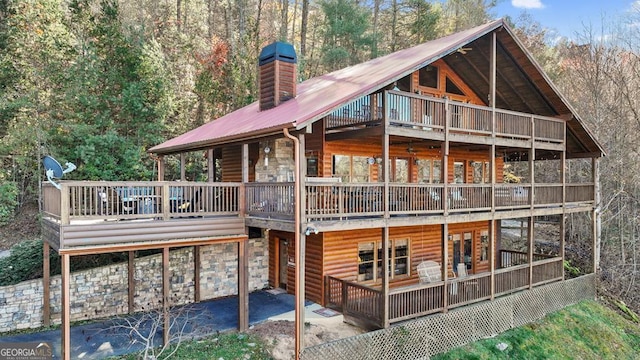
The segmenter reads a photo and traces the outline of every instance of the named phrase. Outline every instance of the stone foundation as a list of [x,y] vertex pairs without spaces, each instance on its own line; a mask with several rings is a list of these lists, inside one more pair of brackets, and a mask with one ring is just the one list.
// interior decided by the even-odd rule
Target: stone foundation
[[[95,319],[128,313],[128,267],[126,262],[113,265],[72,273],[70,277],[70,305],[71,321]],[[36,328],[42,326],[43,291],[42,278],[0,288],[0,332],[31,328]],[[200,272],[201,300],[205,300],[237,294],[238,265],[237,260],[237,243],[200,246],[201,268]],[[162,254],[158,254],[135,259],[135,311],[149,310],[161,306],[162,279]],[[194,276],[193,247],[170,251],[170,284],[172,305],[189,303],[194,301]],[[264,238],[249,239],[249,292],[268,287],[268,243]],[[50,280],[51,323],[56,324],[60,323],[61,306],[61,276],[53,276]]]

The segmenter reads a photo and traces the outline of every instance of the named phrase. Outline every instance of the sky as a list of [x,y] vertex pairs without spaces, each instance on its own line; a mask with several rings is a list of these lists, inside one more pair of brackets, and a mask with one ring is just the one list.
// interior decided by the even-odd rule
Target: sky
[[613,17],[618,17],[631,10],[634,5],[640,8],[640,0],[500,0],[494,11],[498,18],[508,16],[515,20],[524,11],[531,15],[542,27],[555,30],[558,36],[562,36],[575,39],[577,33],[583,33],[586,25],[590,25],[595,29],[599,29],[604,17],[606,22]]

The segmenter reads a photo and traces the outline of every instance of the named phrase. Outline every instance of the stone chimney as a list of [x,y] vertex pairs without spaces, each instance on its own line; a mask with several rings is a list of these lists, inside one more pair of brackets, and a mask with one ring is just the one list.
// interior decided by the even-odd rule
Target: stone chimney
[[259,58],[259,102],[261,111],[273,108],[286,101],[296,96],[296,76],[297,72],[296,68],[297,58],[293,45],[281,42],[275,42],[262,49]]

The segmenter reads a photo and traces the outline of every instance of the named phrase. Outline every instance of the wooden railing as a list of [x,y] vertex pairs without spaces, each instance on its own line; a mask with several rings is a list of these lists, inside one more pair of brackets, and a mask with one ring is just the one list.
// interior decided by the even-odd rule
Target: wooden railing
[[[381,216],[384,212],[384,189],[381,183],[307,183],[307,218],[315,220],[369,216]],[[437,214],[443,212],[444,186],[440,184],[428,184],[392,183],[389,187],[389,211],[391,216],[400,215]],[[488,184],[449,184],[447,194],[447,207],[450,212],[486,211],[491,209],[492,186]],[[531,184],[495,184],[495,207],[499,210],[503,209],[524,208],[531,206]],[[556,205],[562,203],[562,184],[535,184],[535,206]],[[571,184],[571,196],[567,196],[567,202],[584,202],[593,201],[593,184]]]
[[593,201],[594,197],[594,183],[583,183],[577,184],[571,183],[566,185],[566,202],[584,202]]
[[[289,219],[294,217],[294,183],[205,183],[173,182],[135,182],[63,181],[59,190],[47,183],[43,183],[43,214],[66,223],[72,219],[111,219],[170,218],[239,213],[243,211],[250,216],[280,219]],[[349,183],[310,181],[306,183],[306,215],[310,221],[341,219],[356,217],[381,217],[385,210],[384,187],[382,183]],[[442,214],[444,210],[444,184],[408,184],[392,183],[389,187],[388,209],[391,216]],[[449,212],[486,211],[491,209],[491,184],[449,184],[447,192],[447,207]],[[495,205],[497,210],[531,206],[531,184],[495,184]],[[562,204],[562,184],[535,184],[535,206],[541,206]],[[593,184],[566,184],[567,203],[593,201]]]
[[390,291],[389,298],[389,318],[390,322],[395,322],[433,313],[442,311],[444,307],[443,298],[444,282],[436,282],[438,283],[422,284],[406,287],[397,288]]
[[[446,285],[443,281],[424,284],[419,284],[392,288],[389,292],[389,322],[393,323],[474,303],[491,298],[491,274],[486,272],[460,278],[449,279]],[[383,327],[382,292],[379,288],[379,284],[373,287],[329,276],[325,278],[325,298],[326,306],[341,312],[347,316],[359,319],[366,319],[379,327]],[[508,294],[529,288],[530,268],[528,264],[523,264],[502,269],[495,270],[495,296]],[[533,286],[540,285],[563,279],[562,258],[557,257],[549,258],[545,257],[535,261],[532,266],[533,276]],[[444,303],[444,291],[447,291],[447,304]]]
[[449,308],[452,308],[491,298],[491,278],[489,273],[483,273],[459,278],[454,278],[448,283],[449,299],[448,304]]
[[564,271],[563,261],[561,257],[555,257],[534,262],[533,267],[533,284],[536,285],[544,284],[553,281],[562,280]]
[[[501,249],[499,252],[499,267],[502,268],[520,265],[528,263],[529,256],[527,252],[516,251],[512,250],[507,250]],[[552,255],[548,255],[544,254],[534,253],[533,256],[533,260],[534,262],[547,259],[555,257]]]
[[[387,110],[382,107],[382,94],[371,95],[362,97],[332,112],[327,118],[327,128],[331,130],[352,126],[366,125],[379,120],[386,116],[392,125],[401,126],[407,126],[428,131],[444,131],[447,111],[449,115],[449,127],[451,131],[455,131],[485,136],[493,133],[492,109],[488,107],[409,93],[400,91],[388,91],[384,94],[387,98]],[[564,141],[564,133],[565,121],[558,119],[500,109],[496,109],[495,133],[497,137],[524,139],[530,139],[534,137],[536,141],[559,143]],[[535,135],[531,132],[535,126]]]
[[288,218],[294,215],[294,183],[247,183],[245,185],[246,213],[252,216],[267,217],[273,217],[275,218],[284,217]]
[[522,265],[519,265],[496,270],[495,273],[495,294],[500,295],[510,293],[524,289],[529,286],[529,267],[527,263]]
[[[399,91],[389,91],[386,93],[388,106],[388,116],[392,125],[411,126],[417,129],[442,131],[445,126],[446,112],[449,112],[449,130],[479,135],[488,135],[494,132],[492,117],[492,109],[489,107],[407,93]],[[499,109],[496,110],[495,134],[499,137],[529,139],[533,136],[536,141],[559,143],[564,142],[564,132],[565,122],[560,119]],[[531,133],[535,126],[535,134]]]
[[63,181],[59,190],[47,183],[43,184],[43,209],[44,215],[67,224],[74,220],[111,219],[120,220],[128,219],[157,218],[167,219],[183,217],[239,214],[240,194],[241,183],[195,183],[173,182],[113,182],[91,181]]
[[534,205],[543,205],[562,204],[562,184],[536,184],[534,190]]

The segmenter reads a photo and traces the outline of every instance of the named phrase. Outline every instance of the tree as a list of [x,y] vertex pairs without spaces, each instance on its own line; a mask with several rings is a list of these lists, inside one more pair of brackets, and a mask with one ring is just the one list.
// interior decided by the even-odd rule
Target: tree
[[369,25],[368,20],[368,12],[351,0],[324,0],[321,4],[325,20],[323,54],[322,62],[328,71],[334,70],[358,63],[366,59],[370,52],[372,41],[371,37],[367,33]]

